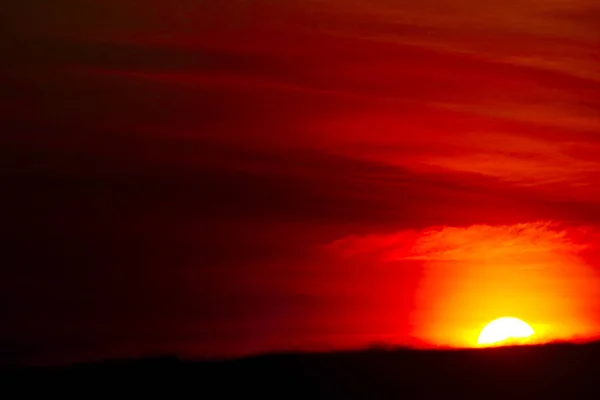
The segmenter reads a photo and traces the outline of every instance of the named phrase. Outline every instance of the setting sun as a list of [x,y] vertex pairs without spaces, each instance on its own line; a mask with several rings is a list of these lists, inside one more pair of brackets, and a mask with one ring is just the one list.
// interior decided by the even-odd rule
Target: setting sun
[[523,343],[529,340],[535,333],[531,326],[519,319],[511,317],[502,317],[491,322],[482,329],[478,339],[478,344],[484,346],[510,344]]

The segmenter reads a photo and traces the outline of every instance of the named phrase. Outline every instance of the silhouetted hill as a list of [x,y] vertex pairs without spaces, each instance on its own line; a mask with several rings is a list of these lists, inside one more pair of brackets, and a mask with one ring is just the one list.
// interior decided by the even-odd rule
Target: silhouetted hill
[[471,350],[426,351],[373,349],[357,351],[321,353],[272,354],[225,361],[184,361],[174,357],[164,357],[135,360],[119,360],[52,368],[25,368],[3,371],[4,381],[18,386],[21,392],[43,390],[45,395],[55,393],[77,392],[84,397],[94,392],[105,391],[116,394],[134,389],[136,393],[160,393],[171,398],[182,396],[192,398],[310,398],[339,399],[358,398],[422,398],[531,399],[535,398],[558,399],[600,398],[600,343],[585,344],[556,344],[540,346],[524,346]]

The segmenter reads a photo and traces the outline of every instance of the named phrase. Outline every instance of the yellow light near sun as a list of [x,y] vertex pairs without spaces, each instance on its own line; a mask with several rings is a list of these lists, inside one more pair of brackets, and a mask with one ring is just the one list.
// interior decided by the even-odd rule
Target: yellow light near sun
[[[569,232],[545,224],[523,224],[512,226],[474,226],[466,228],[437,228],[422,236],[412,250],[416,255],[415,260],[422,263],[423,269],[415,296],[414,310],[411,316],[414,336],[436,346],[463,347],[481,347],[478,339],[484,326],[499,316],[518,315],[536,334],[529,339],[516,341],[544,343],[555,341],[591,338],[600,328],[595,307],[589,299],[600,298],[600,280],[569,238]],[[505,329],[520,329],[507,327],[493,332],[500,336]]]
[[494,346],[506,344],[524,344],[530,342],[535,333],[533,329],[526,323],[519,319],[511,317],[504,317],[495,320],[486,325],[481,332],[478,338],[478,344],[481,346]]

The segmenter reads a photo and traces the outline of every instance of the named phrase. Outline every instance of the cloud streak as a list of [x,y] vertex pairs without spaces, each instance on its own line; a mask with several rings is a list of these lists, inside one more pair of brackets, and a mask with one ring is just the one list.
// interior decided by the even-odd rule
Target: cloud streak
[[[589,228],[581,227],[562,227],[556,223],[544,221],[510,225],[474,225],[463,227],[444,226],[427,228],[417,231],[404,231],[392,234],[375,234],[363,236],[353,236],[339,239],[328,244],[326,248],[345,257],[354,257],[368,255],[374,256],[385,262],[403,260],[446,261],[467,262],[506,259],[519,259],[525,257],[534,259],[542,255],[546,257],[551,254],[577,254],[593,245],[591,238],[595,238],[598,234]],[[589,242],[580,242],[584,234]]]

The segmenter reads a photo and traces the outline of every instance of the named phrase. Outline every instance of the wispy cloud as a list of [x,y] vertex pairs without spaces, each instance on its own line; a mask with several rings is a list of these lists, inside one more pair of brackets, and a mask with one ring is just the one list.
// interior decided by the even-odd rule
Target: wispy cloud
[[[387,262],[402,260],[447,261],[477,261],[528,258],[534,260],[536,256],[546,258],[550,254],[576,254],[592,245],[589,241],[598,234],[589,228],[579,227],[562,227],[557,223],[542,221],[510,225],[473,225],[466,227],[445,226],[428,228],[417,231],[406,231],[390,234],[374,234],[363,236],[352,236],[339,239],[327,245],[328,249],[344,257],[363,257],[367,256]],[[586,242],[581,241],[585,238]]]

